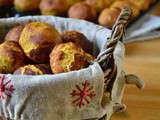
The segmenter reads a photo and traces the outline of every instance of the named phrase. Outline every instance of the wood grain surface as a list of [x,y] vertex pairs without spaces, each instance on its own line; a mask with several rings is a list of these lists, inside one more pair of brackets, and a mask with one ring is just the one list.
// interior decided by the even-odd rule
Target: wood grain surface
[[131,43],[126,45],[126,51],[125,66],[127,73],[132,73],[137,75],[142,79],[145,81],[145,87],[143,90],[139,90],[134,86],[127,86],[125,90],[125,93],[123,101],[127,106],[127,110],[125,112],[113,114],[112,120],[160,120],[160,38],[156,40],[147,41]]

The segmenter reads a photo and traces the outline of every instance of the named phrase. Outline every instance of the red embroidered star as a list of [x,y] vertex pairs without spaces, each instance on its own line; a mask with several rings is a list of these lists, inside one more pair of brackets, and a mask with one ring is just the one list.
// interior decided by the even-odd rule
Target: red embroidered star
[[95,97],[96,94],[95,93],[93,90],[93,86],[90,86],[90,83],[88,81],[84,81],[86,82],[82,83],[82,90],[79,85],[76,85],[76,90],[73,90],[71,94],[72,97],[75,97],[75,99],[72,103],[79,107],[80,108],[85,105],[88,104],[90,104],[90,100],[94,99],[92,98]]
[[11,83],[10,85],[11,80],[7,80],[4,75],[0,75],[0,99],[5,99],[7,97],[11,97],[11,93],[12,94],[14,90],[14,87]]

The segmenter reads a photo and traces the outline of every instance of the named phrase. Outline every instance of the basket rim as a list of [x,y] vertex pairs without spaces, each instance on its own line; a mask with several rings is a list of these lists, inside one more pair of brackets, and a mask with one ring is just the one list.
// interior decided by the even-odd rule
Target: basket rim
[[38,15],[30,16],[32,15],[28,16],[16,17],[2,18],[1,17],[0,22],[8,21],[9,20],[13,20],[17,19],[15,20],[28,19],[43,18],[44,18],[44,17],[49,19],[50,18],[55,18],[61,20],[66,19],[64,20],[70,21],[72,21],[77,22],[75,21],[79,22],[77,21],[82,22],[83,22],[94,25],[95,26],[97,26],[101,28],[102,29],[108,29],[106,30],[112,31],[112,29],[105,27],[102,26],[98,24],[85,20],[81,19],[69,18],[57,16],[45,15]]

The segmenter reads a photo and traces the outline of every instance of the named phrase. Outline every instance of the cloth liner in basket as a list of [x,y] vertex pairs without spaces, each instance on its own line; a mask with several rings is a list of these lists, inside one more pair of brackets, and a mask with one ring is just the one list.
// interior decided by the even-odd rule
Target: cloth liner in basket
[[77,30],[83,33],[94,44],[96,52],[98,49],[100,53],[96,60],[87,68],[76,71],[52,75],[38,75],[36,76],[22,75],[0,74],[0,113],[1,119],[22,120],[109,120],[112,114],[113,113],[123,109],[125,107],[121,102],[125,83],[135,83],[140,89],[143,85],[143,82],[139,80],[139,78],[133,75],[126,75],[123,69],[124,47],[123,43],[118,40],[122,39],[124,32],[124,28],[126,24],[128,19],[129,13],[128,9],[124,9],[112,30],[107,29],[89,22],[81,20],[69,19],[57,17],[45,16],[26,17],[18,18],[0,19],[0,36],[1,40],[2,40],[7,31],[12,27],[19,24],[24,24],[33,21],[37,21],[46,22],[56,27],[60,33],[65,30]]

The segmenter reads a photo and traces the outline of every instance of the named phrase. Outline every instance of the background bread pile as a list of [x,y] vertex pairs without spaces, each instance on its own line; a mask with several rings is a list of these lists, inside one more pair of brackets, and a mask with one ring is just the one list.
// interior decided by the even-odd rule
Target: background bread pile
[[77,31],[65,31],[61,33],[58,32],[54,27],[47,23],[41,22],[32,22],[24,25],[20,25],[16,26],[9,30],[4,39],[4,42],[0,44],[0,73],[2,73],[6,74],[6,73],[26,75],[34,75],[49,74],[53,74],[72,71],[74,70],[78,70],[89,66],[92,61],[94,60],[92,55],[92,49],[93,47],[91,42],[81,33]]
[[14,3],[14,7],[16,10],[17,11],[22,13],[25,12],[39,11],[44,15],[50,15],[63,16],[73,18],[82,19],[94,22],[106,27],[111,28],[115,22],[116,19],[119,14],[121,9],[124,7],[129,7],[132,9],[132,13],[131,20],[135,19],[136,17],[140,15],[140,13],[145,11],[149,9],[149,7],[157,0],[0,0],[0,6],[12,6]]

